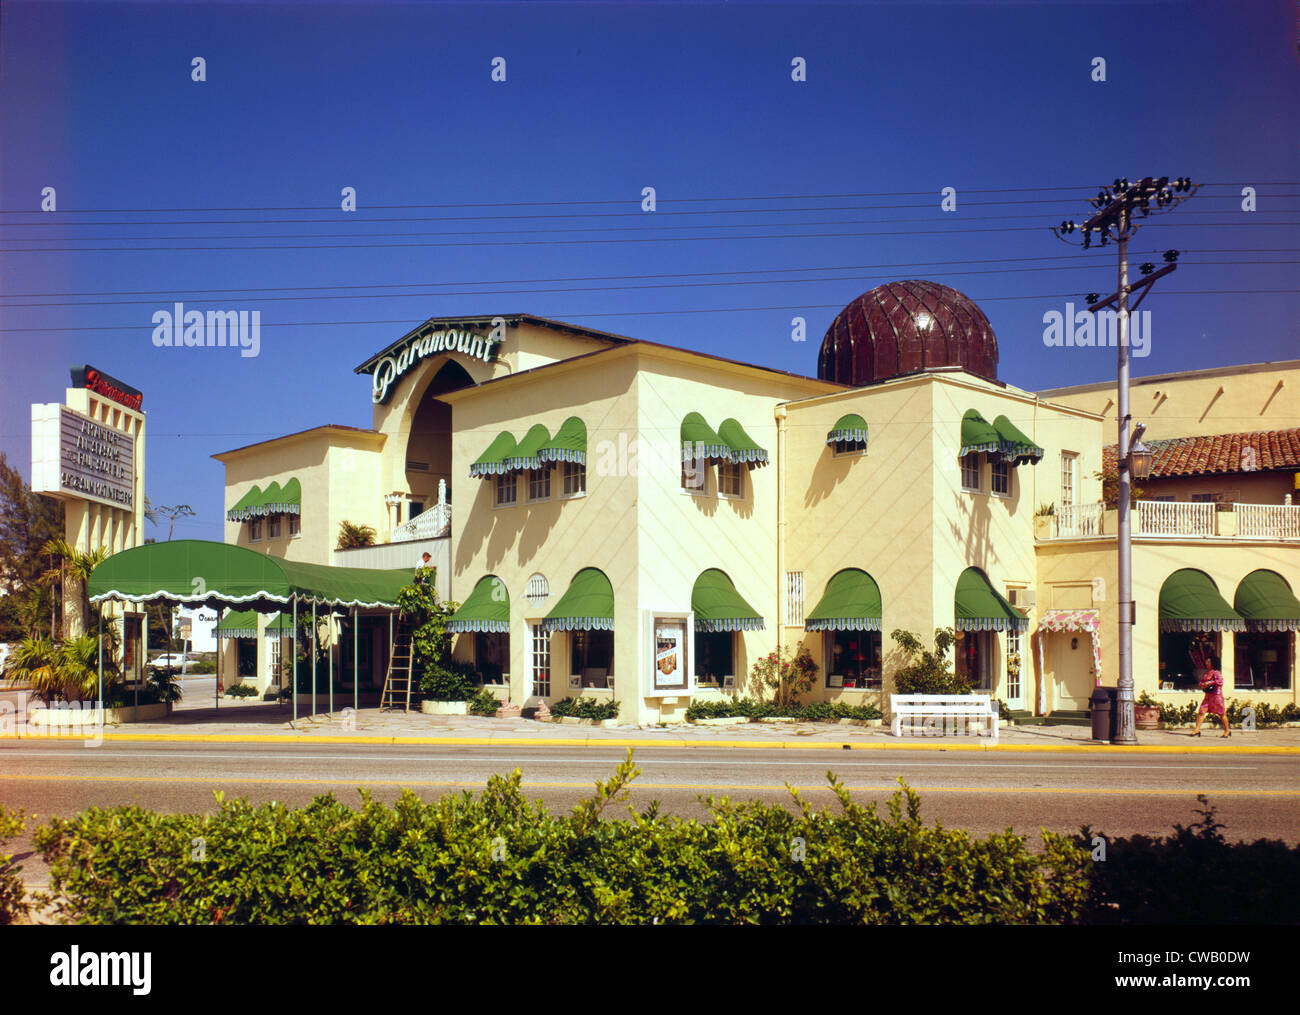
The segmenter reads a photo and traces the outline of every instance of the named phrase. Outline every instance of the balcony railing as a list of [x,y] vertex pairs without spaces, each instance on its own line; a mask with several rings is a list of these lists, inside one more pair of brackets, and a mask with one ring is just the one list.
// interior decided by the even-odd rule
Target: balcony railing
[[1211,502],[1188,502],[1139,500],[1136,505],[1137,510],[1133,516],[1133,535],[1154,536],[1213,536],[1218,534],[1216,523],[1216,505]]
[[1090,504],[1066,504],[1058,507],[1054,516],[1054,534],[1058,537],[1079,537],[1102,535],[1102,523],[1104,504],[1099,502]]
[[385,542],[392,543],[432,539],[449,536],[451,521],[451,504],[440,503],[434,506],[407,522],[389,531]]
[[1300,540],[1300,505],[1280,505],[1234,504],[1234,513],[1236,520],[1236,534],[1240,537],[1289,540]]
[[[1300,505],[1266,505],[1233,503],[1231,511],[1219,511],[1213,502],[1190,502],[1139,500],[1134,504],[1131,516],[1133,536],[1147,538],[1185,538],[1208,537],[1300,541]],[[1050,538],[1067,539],[1115,535],[1117,531],[1116,510],[1101,503],[1058,505],[1052,522]]]

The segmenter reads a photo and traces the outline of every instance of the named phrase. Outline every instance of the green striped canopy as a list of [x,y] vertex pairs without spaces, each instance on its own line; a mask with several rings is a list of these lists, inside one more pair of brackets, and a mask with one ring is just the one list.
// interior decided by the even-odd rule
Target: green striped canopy
[[1246,626],[1242,616],[1229,606],[1219,593],[1211,578],[1203,572],[1195,569],[1180,569],[1169,576],[1162,585],[1159,598],[1159,631],[1164,632],[1185,632],[1242,631]]
[[866,421],[859,414],[846,414],[839,419],[827,434],[826,444],[830,445],[843,441],[862,444],[865,448],[868,441],[868,430]]
[[447,630],[455,633],[468,632],[489,632],[508,633],[510,629],[510,614],[508,593],[503,582],[494,575],[487,575],[480,579],[466,600],[447,622]]
[[273,483],[262,495],[260,505],[264,514],[299,514],[301,505],[301,486],[299,480],[295,477],[288,480],[281,489],[277,483]]
[[764,629],[764,620],[737,591],[729,577],[719,569],[708,569],[700,574],[694,585],[692,593],[692,609],[695,615],[695,630],[702,632],[721,632]]
[[587,433],[584,421],[574,415],[564,421],[555,435],[538,450],[537,457],[543,462],[573,462],[585,465],[587,442]]
[[509,471],[505,460],[515,453],[517,446],[515,439],[510,432],[502,432],[497,436],[483,453],[470,467],[470,477],[484,477],[490,475],[502,474]]
[[1005,415],[999,415],[995,420],[993,425],[1001,441],[999,452],[1011,465],[1016,466],[1026,462],[1035,464],[1042,459],[1045,451],[1011,423]]
[[730,460],[731,449],[698,412],[691,412],[684,417],[680,429],[683,461],[696,460],[706,461],[711,459]]
[[227,519],[231,521],[242,521],[253,515],[252,507],[261,503],[262,492],[258,486],[254,485],[227,511]]
[[976,411],[972,409],[965,413],[961,426],[961,446],[959,457],[975,452],[998,452],[1001,447],[1002,437],[995,428]]
[[967,631],[1004,630],[1025,631],[1028,626],[1027,616],[1013,606],[995,589],[981,570],[972,566],[965,570],[958,579],[955,596],[955,629]]
[[541,469],[543,464],[539,457],[540,449],[552,439],[545,425],[537,424],[531,427],[512,453],[504,459],[505,466],[510,471],[530,469]]
[[214,635],[219,638],[255,638],[257,634],[257,613],[253,610],[246,610],[227,613],[214,629]]
[[1300,631],[1300,603],[1287,582],[1278,574],[1270,570],[1261,569],[1249,573],[1238,585],[1233,604],[1235,611],[1243,617],[1248,631]]
[[729,449],[731,461],[739,464],[766,465],[769,459],[768,451],[757,444],[746,432],[736,419],[728,418],[722,422],[718,430],[718,436]]
[[278,636],[284,638],[292,636],[292,614],[285,612],[280,612],[271,619],[264,630],[264,636],[269,638]]
[[161,601],[187,606],[202,605],[212,608],[240,606],[267,613],[296,599],[329,607],[396,607],[399,590],[412,583],[412,571],[407,568],[388,570],[344,567],[288,561],[235,545],[197,540],[176,540],[134,547],[113,555],[95,569],[87,585],[87,593],[93,602],[114,599]]
[[613,630],[614,616],[614,596],[612,586],[604,573],[595,568],[584,568],[576,574],[564,594],[543,621],[543,627],[548,631],[595,630]]
[[860,569],[850,568],[836,573],[828,582],[822,597],[805,617],[805,629],[811,631],[845,631],[858,630],[881,631],[882,601],[878,586],[870,575]]

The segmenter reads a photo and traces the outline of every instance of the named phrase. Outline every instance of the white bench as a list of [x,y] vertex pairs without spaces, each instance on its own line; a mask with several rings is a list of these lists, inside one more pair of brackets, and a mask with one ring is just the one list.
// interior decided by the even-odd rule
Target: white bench
[[960,735],[967,734],[972,723],[977,724],[977,732],[985,732],[996,741],[999,735],[999,708],[989,695],[896,695],[891,695],[892,731],[894,736],[956,733]]

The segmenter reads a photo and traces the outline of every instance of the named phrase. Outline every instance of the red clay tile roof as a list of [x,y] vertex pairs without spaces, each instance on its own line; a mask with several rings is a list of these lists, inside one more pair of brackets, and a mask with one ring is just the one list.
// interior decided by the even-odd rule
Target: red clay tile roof
[[[1155,455],[1152,472],[1152,478],[1259,471],[1280,471],[1300,469],[1300,427],[1283,430],[1189,437],[1143,441]],[[1103,467],[1108,474],[1114,471],[1117,457],[1117,445],[1109,445],[1103,451]]]

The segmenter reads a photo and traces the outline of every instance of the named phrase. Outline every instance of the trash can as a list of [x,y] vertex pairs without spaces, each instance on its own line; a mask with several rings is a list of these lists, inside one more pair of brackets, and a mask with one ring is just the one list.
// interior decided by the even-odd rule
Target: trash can
[[1117,688],[1108,686],[1096,686],[1090,698],[1090,707],[1092,736],[1094,740],[1108,742],[1114,740],[1116,734],[1117,712]]

